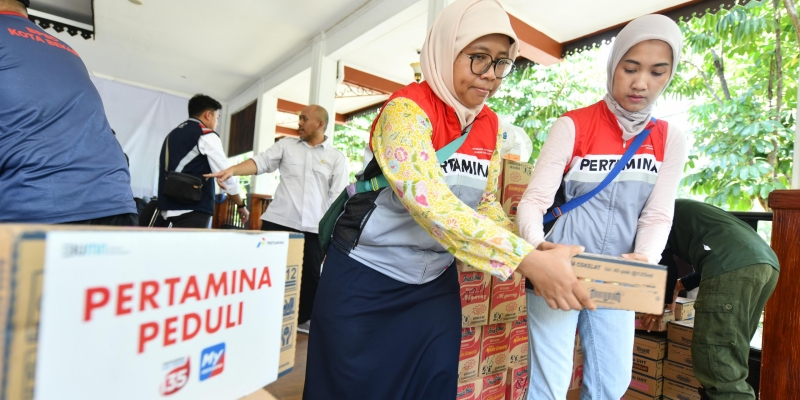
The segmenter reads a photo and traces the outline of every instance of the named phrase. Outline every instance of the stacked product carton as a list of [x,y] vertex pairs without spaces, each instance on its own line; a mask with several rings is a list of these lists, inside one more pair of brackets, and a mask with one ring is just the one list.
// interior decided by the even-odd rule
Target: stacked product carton
[[[687,399],[694,400],[701,400],[697,388],[701,386],[694,374],[693,370],[691,354],[691,346],[694,323],[693,319],[688,320],[674,321],[669,324],[668,333],[669,346],[668,355],[664,368],[664,399],[681,400]],[[680,314],[676,309],[676,315]]]
[[456,397],[459,400],[471,399],[482,400],[524,399],[527,391],[527,365],[528,337],[525,302],[524,279],[518,274],[505,281],[494,278],[487,273],[479,271],[459,261],[457,265],[458,270],[462,308],[462,337],[459,364],[459,385]]
[[654,399],[691,400],[700,399],[697,390],[699,385],[692,371],[691,346],[694,313],[694,300],[678,297],[674,314],[668,311],[650,327],[653,333],[646,333],[648,327],[643,324],[644,315],[637,313],[636,327],[637,331],[634,343],[632,383],[623,399],[628,400]]
[[667,337],[662,333],[648,333],[640,331],[636,333],[634,340],[633,363],[633,369],[631,381],[628,392],[623,398],[627,400],[631,399],[635,400],[646,399],[650,400],[655,399],[660,399],[663,391],[664,379],[663,380],[664,364],[667,353]]
[[[527,395],[528,379],[528,335],[526,315],[525,280],[520,274],[515,274],[509,279],[504,281],[457,261],[462,309],[462,336],[459,367],[459,384],[456,396],[457,400],[482,400],[525,399]],[[513,220],[516,214],[516,207],[530,179],[532,168],[530,164],[504,160],[497,193],[498,201],[503,204],[505,213]]]

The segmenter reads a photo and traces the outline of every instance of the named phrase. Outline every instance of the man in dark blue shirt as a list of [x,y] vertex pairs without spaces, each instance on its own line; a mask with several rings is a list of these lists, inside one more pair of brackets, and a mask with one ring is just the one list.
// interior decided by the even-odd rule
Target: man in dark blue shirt
[[130,186],[130,176],[122,149],[110,129],[99,94],[90,79],[85,65],[73,49],[28,20],[26,7],[30,0],[0,0],[0,111],[0,222],[71,223],[113,225],[137,225],[135,204]]

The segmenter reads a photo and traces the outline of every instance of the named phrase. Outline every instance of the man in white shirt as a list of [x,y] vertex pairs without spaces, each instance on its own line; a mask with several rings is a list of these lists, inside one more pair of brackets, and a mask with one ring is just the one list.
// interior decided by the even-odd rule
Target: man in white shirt
[[323,255],[318,236],[318,223],[330,205],[344,189],[349,182],[348,160],[342,153],[333,147],[332,139],[324,135],[328,122],[328,112],[318,105],[310,105],[302,110],[299,116],[298,129],[299,138],[285,137],[263,152],[246,161],[220,172],[205,176],[216,177],[221,187],[227,186],[227,180],[234,176],[261,174],[280,170],[281,181],[275,192],[274,199],[262,216],[262,230],[302,232],[305,236],[304,257],[299,310],[299,322],[302,326],[309,321],[317,288]]
[[[221,103],[208,96],[198,94],[189,100],[188,109],[190,118],[172,131],[165,140],[160,153],[159,166],[158,208],[162,217],[157,221],[156,226],[167,226],[187,228],[209,228],[214,211],[214,202],[215,186],[213,180],[204,179],[203,175],[224,170],[229,166],[220,138],[215,130],[218,125]],[[165,194],[165,189],[167,173],[174,171],[198,177],[203,180],[201,200],[195,202],[187,202]],[[219,185],[233,199],[240,217],[244,223],[249,217],[249,213],[243,200],[239,195],[238,179],[231,177]]]

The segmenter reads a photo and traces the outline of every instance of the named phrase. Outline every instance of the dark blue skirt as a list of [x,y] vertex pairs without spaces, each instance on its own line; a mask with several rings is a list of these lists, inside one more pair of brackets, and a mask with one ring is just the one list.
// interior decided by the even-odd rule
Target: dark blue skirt
[[[434,281],[421,285],[409,285],[390,278],[345,255],[334,246],[330,246],[321,276],[311,319],[306,376],[303,400],[310,400],[453,400],[456,394],[461,325],[461,308],[456,267],[452,265]],[[397,262],[402,268],[402,259]]]

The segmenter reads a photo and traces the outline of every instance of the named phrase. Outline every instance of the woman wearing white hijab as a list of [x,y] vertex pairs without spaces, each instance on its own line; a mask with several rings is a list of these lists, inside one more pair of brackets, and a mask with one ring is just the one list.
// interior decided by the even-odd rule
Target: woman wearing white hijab
[[[531,180],[518,208],[520,234],[538,249],[552,248],[561,244],[579,244],[585,246],[587,252],[627,257],[655,263],[659,261],[671,227],[675,196],[687,154],[685,135],[676,128],[664,122],[651,120],[653,104],[674,76],[681,55],[682,37],[679,27],[666,16],[648,15],[630,22],[616,37],[608,62],[607,95],[595,105],[569,112],[555,122],[537,161]],[[630,384],[634,327],[634,312],[601,308],[593,312],[552,310],[544,299],[529,289],[527,301],[530,334],[529,361],[530,384],[528,398],[537,400],[562,399],[566,397],[572,371],[572,355],[576,326],[580,335],[584,353],[584,374],[581,399],[620,399]],[[634,138],[646,130],[651,131],[626,168],[607,187],[581,206],[558,217],[546,238],[543,227],[543,216],[553,204],[558,191],[568,201],[594,189],[621,157]]]
[[[359,175],[360,182],[348,189],[349,198],[333,230],[311,320],[304,398],[308,400],[331,399],[399,399],[452,400],[456,392],[461,326],[461,306],[454,257],[503,279],[518,271],[534,281],[552,303],[568,309],[594,306],[570,269],[570,258],[581,250],[578,245],[540,252],[513,233],[515,226],[506,218],[495,196],[500,168],[498,118],[483,102],[499,88],[503,77],[512,71],[518,45],[507,15],[496,0],[459,0],[444,9],[431,28],[423,48],[421,61],[426,82],[414,83],[392,95],[373,124],[364,170]],[[436,151],[464,136],[466,140],[445,162],[437,161]]]

